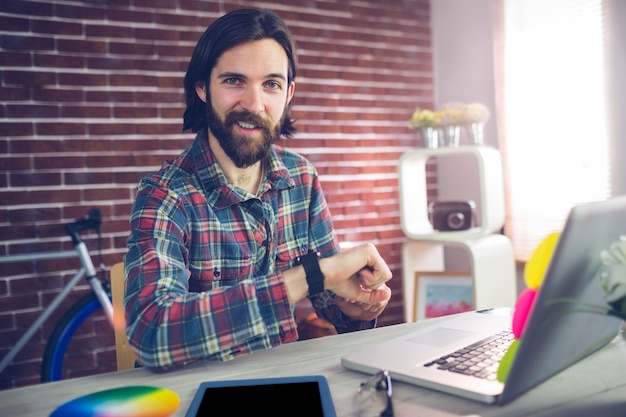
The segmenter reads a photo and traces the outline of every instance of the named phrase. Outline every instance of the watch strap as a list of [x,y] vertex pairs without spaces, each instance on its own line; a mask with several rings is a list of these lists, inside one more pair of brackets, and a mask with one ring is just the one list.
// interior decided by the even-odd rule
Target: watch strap
[[309,288],[308,293],[308,297],[313,296],[324,292],[324,277],[319,266],[320,253],[315,251],[310,251],[299,259],[305,271],[307,284]]

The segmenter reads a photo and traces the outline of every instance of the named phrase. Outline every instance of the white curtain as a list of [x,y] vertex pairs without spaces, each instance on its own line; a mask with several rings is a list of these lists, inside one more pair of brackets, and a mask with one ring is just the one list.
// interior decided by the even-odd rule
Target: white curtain
[[512,240],[517,260],[526,260],[541,239],[551,232],[560,230],[571,207],[582,202],[606,199],[611,195],[609,142],[607,130],[604,58],[604,25],[602,0],[504,0],[504,46],[503,75],[504,133],[501,144],[507,180],[507,217],[505,232]]

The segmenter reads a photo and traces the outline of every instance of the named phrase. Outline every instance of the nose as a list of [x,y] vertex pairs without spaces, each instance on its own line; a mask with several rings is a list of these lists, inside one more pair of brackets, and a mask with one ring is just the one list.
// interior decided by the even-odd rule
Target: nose
[[263,96],[261,91],[255,88],[247,88],[242,97],[240,103],[243,108],[248,111],[254,114],[258,114],[262,112],[264,108]]

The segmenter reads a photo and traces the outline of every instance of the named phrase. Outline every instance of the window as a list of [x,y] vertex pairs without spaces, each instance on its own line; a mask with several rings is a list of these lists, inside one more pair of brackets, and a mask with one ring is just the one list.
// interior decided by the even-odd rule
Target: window
[[582,202],[606,199],[611,196],[609,140],[606,121],[603,16],[602,0],[504,0],[504,137],[501,146],[503,152],[508,185],[506,233],[512,240],[517,260],[526,260],[542,238],[553,231],[560,230],[571,207]]

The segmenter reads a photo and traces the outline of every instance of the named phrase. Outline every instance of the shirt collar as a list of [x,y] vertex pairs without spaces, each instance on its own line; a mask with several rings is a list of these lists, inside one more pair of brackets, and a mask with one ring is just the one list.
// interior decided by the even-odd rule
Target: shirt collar
[[[192,145],[190,154],[207,196],[208,202],[217,209],[241,202],[254,197],[238,189],[229,183],[210,148],[206,131],[201,131],[196,137]],[[279,190],[289,188],[295,185],[294,181],[278,155],[276,146],[273,145],[267,162],[264,179],[260,189],[260,195],[274,189]]]

